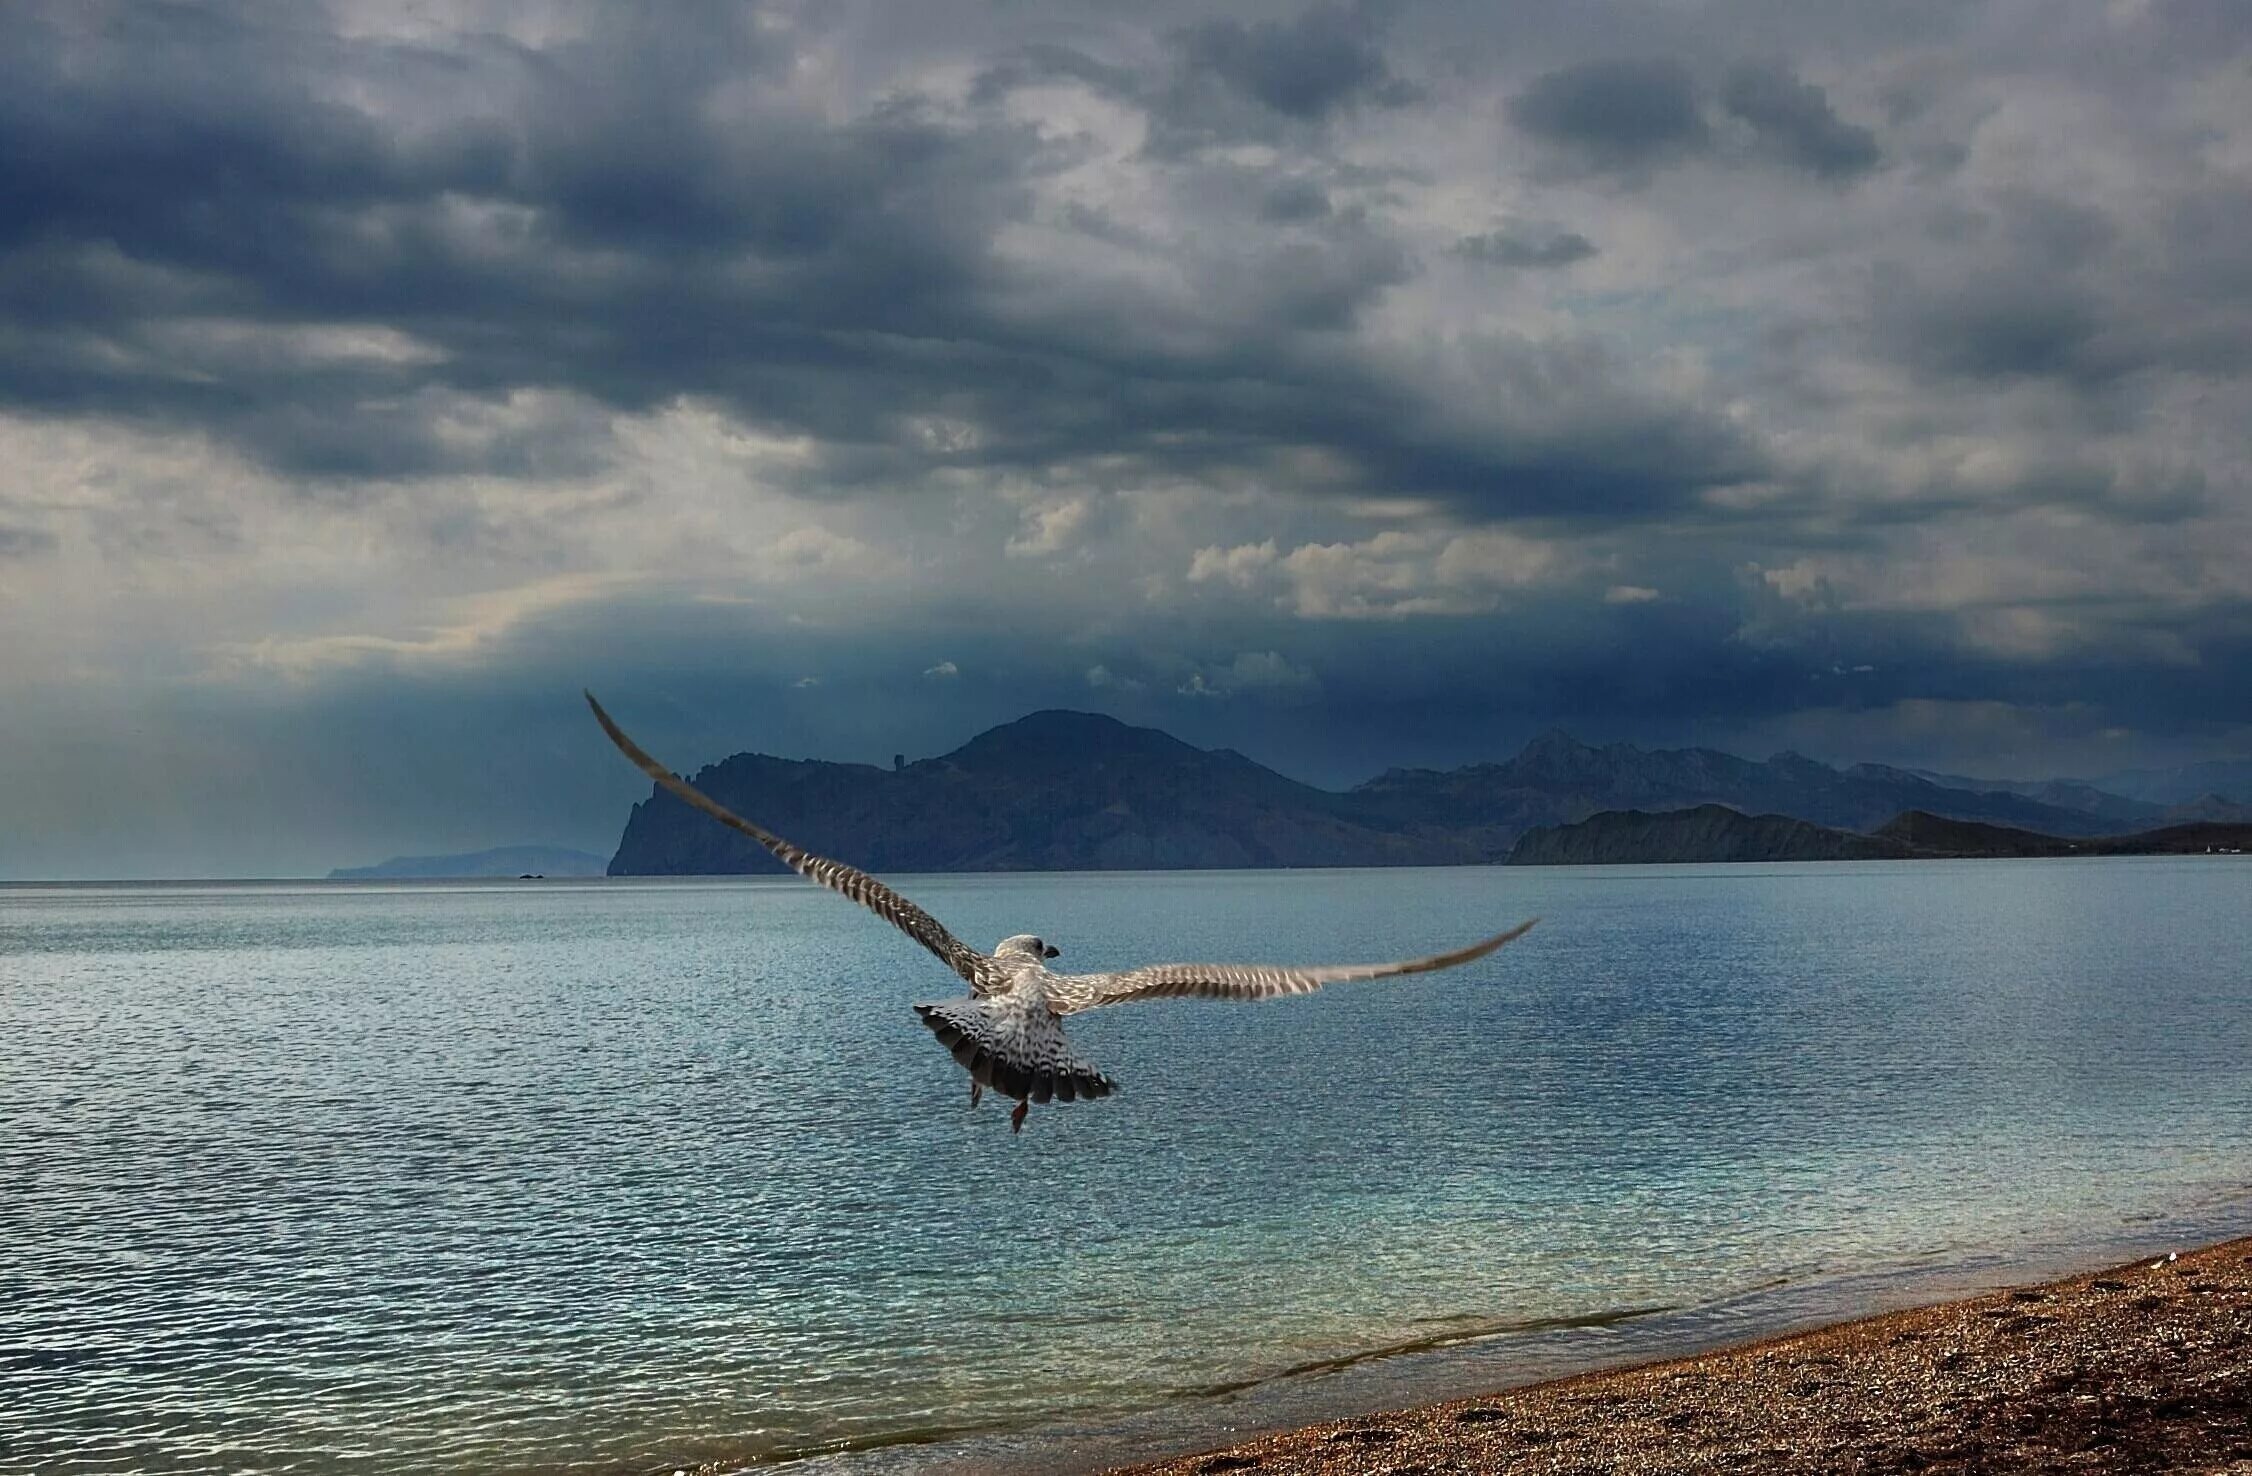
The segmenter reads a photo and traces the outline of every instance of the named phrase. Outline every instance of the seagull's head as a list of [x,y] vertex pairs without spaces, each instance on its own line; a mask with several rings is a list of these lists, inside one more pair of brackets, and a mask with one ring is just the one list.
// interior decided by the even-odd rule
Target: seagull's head
[[995,957],[1022,957],[1038,961],[1060,957],[1060,950],[1034,935],[1020,934],[1003,939],[995,948]]

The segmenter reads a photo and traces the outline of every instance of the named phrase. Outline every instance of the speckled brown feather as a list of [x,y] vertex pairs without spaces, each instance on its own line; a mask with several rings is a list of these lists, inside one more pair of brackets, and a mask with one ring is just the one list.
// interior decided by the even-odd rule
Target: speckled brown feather
[[1127,1001],[1173,997],[1197,997],[1250,1001],[1314,992],[1325,985],[1417,974],[1455,967],[1485,956],[1528,932],[1537,918],[1459,950],[1391,963],[1297,967],[1209,964],[1160,964],[1118,973],[1050,976],[1045,991],[1051,1007],[1060,1016]]
[[975,1081],[1011,1098],[1041,1102],[1101,1098],[1116,1090],[1116,1083],[1072,1051],[1054,1016],[1039,999],[1028,995],[1007,995],[989,999],[962,999],[915,1005],[917,1014]]

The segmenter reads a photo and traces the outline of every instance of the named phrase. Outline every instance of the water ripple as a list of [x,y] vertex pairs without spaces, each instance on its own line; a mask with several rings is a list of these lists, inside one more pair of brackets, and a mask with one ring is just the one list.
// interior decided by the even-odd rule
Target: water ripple
[[958,1441],[968,1431],[1084,1428],[1187,1398],[1228,1404],[1383,1356],[1444,1347],[1490,1371],[1540,1338],[1600,1351],[1637,1308],[1736,1316],[1746,1290],[2103,1235],[2243,1188],[2252,1155],[2252,868],[2191,861],[920,879],[909,890],[972,939],[1037,927],[1086,968],[1178,955],[1397,956],[1542,912],[1542,929],[1474,969],[1251,1009],[1179,1004],[1085,1016],[1074,1035],[1128,1090],[1099,1106],[1041,1109],[1014,1140],[991,1104],[979,1110],[904,1006],[954,987],[921,953],[830,897],[793,884],[0,888],[0,1470],[634,1472]]

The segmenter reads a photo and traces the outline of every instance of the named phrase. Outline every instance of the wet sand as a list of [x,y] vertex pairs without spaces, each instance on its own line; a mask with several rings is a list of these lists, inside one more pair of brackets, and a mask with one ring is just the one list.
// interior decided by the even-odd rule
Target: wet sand
[[1328,1423],[1132,1469],[1139,1476],[1385,1472],[1408,1476],[1471,1472],[1579,1473],[1834,1472],[2219,1472],[2252,1476],[2252,1237],[2152,1262],[1882,1316],[1677,1360],[1541,1384],[1501,1394]]

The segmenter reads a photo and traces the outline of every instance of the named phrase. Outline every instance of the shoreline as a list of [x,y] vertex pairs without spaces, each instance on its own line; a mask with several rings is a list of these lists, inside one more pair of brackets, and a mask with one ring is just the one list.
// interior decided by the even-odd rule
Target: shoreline
[[[1253,1450],[1289,1437],[1467,1406],[1579,1381],[1719,1358],[1897,1315],[1910,1315],[2113,1274],[2175,1254],[2186,1258],[2238,1244],[2252,1257],[2252,1189],[2215,1187],[2209,1195],[2170,1214],[2137,1215],[2107,1233],[2058,1231],[2029,1237],[2014,1247],[1939,1251],[1859,1268],[1788,1277],[1685,1304],[1446,1336],[1422,1351],[1372,1346],[1301,1369],[1276,1370],[1210,1391],[1185,1390],[1161,1404],[890,1438],[696,1467],[715,1476],[777,1468],[849,1476],[1047,1476],[1066,1471],[1098,1476],[1177,1476],[1214,1455]],[[1238,1468],[1389,1471],[1411,1476],[1494,1469],[1439,1457],[1427,1462],[1403,1454],[1388,1465]],[[648,1465],[644,1476],[671,1476],[680,1462]],[[1582,1472],[1614,1469],[1582,1460]],[[2251,1461],[2229,1476],[2252,1476]],[[2240,1311],[2252,1325],[2252,1299]]]
[[1276,1476],[1511,1471],[1767,1471],[2252,1470],[2252,1237],[2237,1237],[2182,1254],[1850,1320],[1665,1360],[1579,1374],[1490,1394],[1317,1423],[1147,1464],[1110,1467],[1111,1476],[1205,1476],[1248,1470]]

